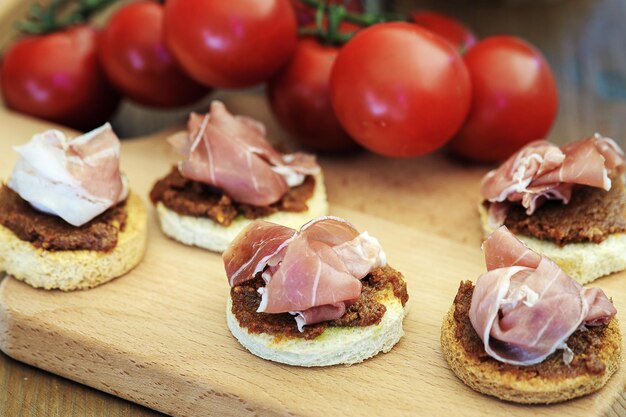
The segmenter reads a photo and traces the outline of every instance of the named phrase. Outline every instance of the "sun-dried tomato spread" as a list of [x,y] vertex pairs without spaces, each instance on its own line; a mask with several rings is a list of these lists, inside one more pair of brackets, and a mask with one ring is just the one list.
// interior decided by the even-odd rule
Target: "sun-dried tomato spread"
[[179,214],[184,215],[209,218],[222,225],[228,226],[240,213],[249,219],[254,219],[267,216],[279,211],[300,212],[308,210],[307,202],[314,193],[316,179],[312,176],[306,176],[304,182],[300,185],[292,188],[277,202],[267,206],[255,206],[235,202],[220,190],[204,183],[187,179],[180,174],[177,168],[173,167],[169,174],[156,182],[150,194],[151,201],[155,204],[160,201],[168,208]]
[[73,226],[59,217],[38,211],[11,189],[3,185],[0,189],[0,224],[12,231],[19,239],[30,242],[36,247],[52,251],[75,250],[90,250],[106,252],[116,247],[119,232],[124,230],[127,218],[126,205],[125,201],[112,207],[80,227]]
[[618,178],[614,178],[611,190],[607,191],[599,188],[580,186],[573,191],[571,201],[567,204],[557,201],[548,201],[528,217],[521,205],[512,206],[509,210],[504,224],[514,233],[534,237],[541,240],[551,241],[559,245],[582,242],[600,243],[612,234],[626,232],[626,193],[623,182]]
[[390,289],[404,306],[408,300],[407,288],[401,273],[388,266],[376,268],[361,281],[363,285],[361,294],[357,302],[348,307],[344,315],[338,319],[305,326],[303,332],[299,331],[292,315],[288,313],[274,314],[256,313],[262,298],[256,289],[266,284],[259,274],[254,280],[250,280],[231,288],[232,312],[241,326],[247,329],[251,333],[265,333],[280,337],[295,337],[307,339],[313,339],[321,335],[328,327],[347,326],[366,326],[378,324],[387,310],[381,302],[381,298],[388,296]]

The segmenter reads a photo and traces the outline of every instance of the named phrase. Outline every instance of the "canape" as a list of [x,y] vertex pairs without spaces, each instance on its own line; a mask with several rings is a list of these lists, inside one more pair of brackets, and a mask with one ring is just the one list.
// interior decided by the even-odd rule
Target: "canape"
[[227,325],[240,343],[253,354],[265,359],[292,365],[308,367],[358,363],[381,352],[388,352],[401,339],[408,298],[406,284],[401,273],[386,265],[386,256],[378,241],[366,232],[360,233],[345,220],[334,217],[321,217],[306,224],[298,230],[263,221],[257,221],[248,226],[223,254],[226,273],[231,287],[227,308]]
[[512,156],[501,166],[487,174],[483,180],[482,189],[483,202],[479,206],[483,229],[487,235],[503,224],[531,248],[549,257],[582,285],[597,278],[626,268],[626,194],[624,176],[624,153],[613,140],[597,135],[559,147],[548,142],[540,141],[531,143]]
[[26,144],[15,147],[19,157],[9,180],[0,190],[0,249],[2,269],[12,276],[33,286],[48,289],[72,290],[94,287],[126,273],[140,262],[144,252],[146,243],[146,212],[142,201],[130,191],[125,177],[119,170],[120,143],[110,125],[106,125],[71,140],[58,130],[50,130],[36,135]]
[[489,236],[483,245],[487,271],[479,277],[475,284],[469,281],[462,282],[450,310],[444,319],[441,335],[442,352],[453,372],[467,385],[477,391],[505,400],[520,403],[556,403],[591,393],[600,389],[619,368],[622,342],[615,307],[600,288],[584,288],[549,259],[531,250],[503,226]]
[[185,158],[164,177],[157,181],[149,195],[156,207],[161,227],[166,235],[185,244],[198,246],[212,251],[223,252],[231,241],[246,227],[258,218],[292,227],[296,227],[312,218],[327,214],[328,206],[322,173],[314,156],[302,153],[284,154],[277,151],[267,141],[265,128],[261,123],[247,117],[230,115],[222,102],[215,101],[211,104],[210,113],[205,115],[191,114],[188,124],[188,130],[172,136],[169,141]]

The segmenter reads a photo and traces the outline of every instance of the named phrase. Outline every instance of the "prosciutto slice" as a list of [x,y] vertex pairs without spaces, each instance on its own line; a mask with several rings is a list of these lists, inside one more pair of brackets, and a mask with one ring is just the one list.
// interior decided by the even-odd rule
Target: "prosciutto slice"
[[63,133],[57,130],[49,130],[36,135],[26,144],[14,147],[19,157],[7,185],[39,211],[58,216],[73,226],[80,226],[88,222],[114,205],[124,200],[128,194],[128,183],[119,168],[120,142],[108,123],[98,129],[72,139],[67,138]]
[[488,272],[479,277],[473,293],[469,314],[472,325],[483,341],[485,350],[489,355],[502,362],[514,365],[531,365],[541,362],[558,349],[563,349],[566,364],[572,360],[573,354],[566,344],[567,338],[582,325],[592,326],[606,323],[618,312],[602,290],[595,288],[586,289],[563,272],[554,262],[532,251],[502,226],[486,239],[483,246]]
[[179,163],[179,171],[186,178],[212,185],[221,189],[237,202],[260,206],[268,205],[276,202],[292,187],[299,185],[303,182],[306,175],[315,175],[320,169],[312,155],[302,153],[282,154],[273,148],[266,139],[266,131],[264,125],[250,118],[230,115],[223,103],[214,100],[210,107],[210,113],[205,115],[191,114],[188,123],[188,132],[177,134],[169,138],[169,141],[186,159]]
[[309,324],[332,320],[342,317],[346,311],[348,302],[339,302],[334,304],[318,306],[319,307],[312,307],[306,310],[298,312],[290,312],[295,315],[296,324],[301,332],[303,331],[304,325]]
[[594,136],[559,147],[546,141],[532,142],[513,155],[498,168],[489,172],[484,178],[481,185],[481,191],[484,199],[492,203],[489,209],[490,226],[494,228],[504,223],[509,204],[520,204],[526,209],[526,213],[530,215],[547,200],[560,200],[565,204],[569,203],[574,185],[583,185],[610,190],[611,186],[610,173],[624,171],[625,154],[613,140],[597,134]]
[[279,267],[272,275],[267,277],[268,282],[261,293],[262,299],[258,311],[269,313],[279,313],[293,311],[301,311],[313,307],[337,303],[359,297],[362,286],[359,278],[351,275],[339,256],[332,247],[318,241],[310,240],[305,236],[300,236],[290,243]]
[[223,255],[226,272],[232,287],[254,278],[260,271],[267,285],[259,289],[262,298],[258,311],[266,313],[292,313],[301,331],[304,325],[340,318],[345,313],[346,307],[359,298],[362,287],[361,281],[373,268],[386,265],[386,257],[378,241],[366,232],[360,233],[350,224],[343,219],[328,216],[316,219],[304,225],[299,231],[262,221],[254,222],[237,237]]
[[270,262],[272,258],[279,257],[289,241],[293,239],[297,233],[294,229],[268,222],[259,220],[251,224],[239,234],[223,254],[224,263],[230,286],[233,287],[253,278],[257,273],[262,271]]

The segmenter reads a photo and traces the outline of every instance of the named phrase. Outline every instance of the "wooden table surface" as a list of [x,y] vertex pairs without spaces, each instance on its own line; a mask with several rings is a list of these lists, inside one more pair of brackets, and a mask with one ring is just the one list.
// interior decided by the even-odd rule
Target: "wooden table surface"
[[[576,139],[596,131],[615,138],[622,146],[626,146],[626,30],[623,23],[626,19],[626,3],[622,0],[565,0],[540,3],[534,0],[518,1],[529,5],[514,7],[503,6],[494,1],[478,5],[473,1],[442,4],[436,1],[395,0],[395,7],[402,10],[431,6],[459,17],[473,27],[480,36],[498,33],[508,33],[522,36],[534,43],[544,52],[553,67],[560,88],[560,109],[557,122],[548,139],[560,142]],[[447,215],[448,208],[475,199],[476,188],[447,196],[445,200],[428,198],[434,194],[445,195],[434,187],[446,187],[445,176],[440,182],[424,180],[435,160],[446,157],[441,155],[410,160],[387,160],[366,154],[355,157],[323,159],[328,178],[332,176],[333,165],[352,164],[365,170],[374,164],[383,175],[377,177],[353,175],[329,181],[329,194],[336,204],[405,223],[427,225],[428,230],[463,241],[475,239],[477,223],[473,213],[451,219]],[[161,414],[17,362],[0,354],[0,416],[157,416]],[[128,135],[146,134],[146,129],[158,129],[172,123],[179,113],[164,118],[160,112],[149,111],[126,105],[115,121],[116,129]],[[0,48],[8,37],[7,11],[13,6],[24,8],[22,0],[0,0]],[[245,98],[244,108],[260,116],[268,114],[261,96]],[[626,398],[622,398],[612,405],[611,416],[626,416]],[[389,203],[377,191],[390,187],[399,192],[397,200]],[[462,167],[468,176],[479,179],[485,167]],[[360,186],[364,191],[360,199],[342,191]],[[270,124],[270,131],[278,136],[283,135],[277,126]],[[425,219],[423,213],[432,213],[433,206],[440,206],[441,210]],[[28,138],[16,138],[17,143]]]

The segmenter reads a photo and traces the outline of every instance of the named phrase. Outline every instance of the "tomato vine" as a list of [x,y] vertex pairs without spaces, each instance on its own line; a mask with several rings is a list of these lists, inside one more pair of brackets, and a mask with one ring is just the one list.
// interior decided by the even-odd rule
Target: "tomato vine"
[[356,32],[352,32],[346,33],[339,30],[341,23],[345,21],[364,27],[370,26],[379,23],[394,21],[403,21],[408,20],[408,16],[398,13],[393,12],[375,13],[369,12],[361,13],[349,11],[346,7],[340,4],[334,4],[319,0],[301,0],[302,3],[315,9],[316,11],[315,28],[305,27],[299,29],[299,33],[303,35],[311,35],[315,36],[327,44],[343,44],[352,38]]
[[24,33],[40,35],[55,32],[76,24],[82,23],[87,21],[96,13],[110,6],[119,0],[52,0],[45,6],[35,2],[31,5],[26,18],[16,24],[17,29]]

